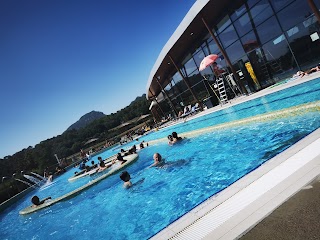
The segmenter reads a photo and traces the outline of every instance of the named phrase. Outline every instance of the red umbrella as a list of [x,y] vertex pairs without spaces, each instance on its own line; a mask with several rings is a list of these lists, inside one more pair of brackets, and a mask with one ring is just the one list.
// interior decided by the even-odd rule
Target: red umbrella
[[201,61],[199,69],[201,71],[208,67],[210,65],[214,62],[219,58],[219,56],[215,54],[211,54],[207,56]]

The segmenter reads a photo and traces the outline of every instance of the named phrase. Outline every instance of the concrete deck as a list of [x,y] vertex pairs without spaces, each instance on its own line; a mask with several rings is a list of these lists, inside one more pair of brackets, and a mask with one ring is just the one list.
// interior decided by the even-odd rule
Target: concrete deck
[[[320,184],[315,180],[320,174],[320,128],[311,134],[244,177],[223,191],[209,199],[176,221],[152,238],[153,239],[236,239],[243,235],[243,239],[320,239],[320,230],[313,226],[306,226],[311,223],[307,219],[319,220],[319,211],[316,204],[320,202],[319,195],[316,189],[320,188]],[[303,78],[264,90],[252,95],[235,99],[230,103],[210,109],[194,116],[188,120],[259,97],[320,77],[320,74],[314,74]],[[291,220],[297,216],[298,212],[305,221],[299,220],[291,223],[282,223],[285,214],[289,214],[288,218]],[[297,228],[299,223],[304,223],[300,231],[291,227]],[[303,196],[307,190],[311,199]],[[314,195],[319,198],[310,202]],[[304,191],[300,189],[311,183]],[[308,206],[309,211],[305,211],[304,206]],[[300,206],[299,211],[292,208]],[[279,230],[274,226],[283,226]],[[291,206],[291,212],[286,208]],[[290,198],[297,193],[297,197]],[[316,215],[307,215],[311,212]],[[279,210],[272,212],[280,206]],[[315,226],[319,226],[318,220]],[[303,204],[298,202],[304,200]],[[282,206],[288,199],[291,199]]]

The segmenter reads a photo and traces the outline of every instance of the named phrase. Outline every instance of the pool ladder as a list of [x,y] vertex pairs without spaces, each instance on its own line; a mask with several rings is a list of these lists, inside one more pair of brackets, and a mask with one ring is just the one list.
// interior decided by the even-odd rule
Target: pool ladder
[[217,84],[220,97],[221,102],[222,104],[228,102],[228,100],[225,87],[223,78],[222,77],[218,77],[220,78],[217,78],[216,82]]

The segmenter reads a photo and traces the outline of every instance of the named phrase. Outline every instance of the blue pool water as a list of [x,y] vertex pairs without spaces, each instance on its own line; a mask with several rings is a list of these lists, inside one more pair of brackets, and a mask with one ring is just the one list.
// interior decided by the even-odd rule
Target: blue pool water
[[241,119],[257,115],[287,108],[310,102],[316,101],[320,99],[320,78],[297,85],[290,88],[267,95],[226,109],[192,120],[178,126],[169,127],[162,131],[156,134],[148,135],[142,139],[148,141],[155,139],[165,137],[173,131],[180,133],[186,132],[205,127],[219,124],[239,119]]
[[[234,182],[310,133],[320,127],[320,111],[314,111],[288,118],[279,118],[275,120],[249,124],[225,129],[217,130],[186,139],[174,146],[170,146],[165,142],[159,142],[140,151],[138,161],[126,169],[132,176],[133,187],[127,190],[123,189],[119,174],[110,177],[75,197],[29,215],[21,216],[17,212],[30,204],[30,199],[32,195],[36,194],[42,197],[50,196],[55,197],[60,196],[88,182],[90,178],[85,178],[73,183],[68,183],[67,179],[74,174],[75,168],[55,179],[55,183],[46,189],[33,192],[0,214],[1,239],[146,239],[152,236],[171,223],[211,196],[218,193]],[[319,91],[316,95],[314,89],[305,90],[305,94],[299,93],[304,84],[300,87],[281,92],[279,102],[274,94],[236,106],[226,112],[234,112],[241,117],[250,116],[251,112],[265,111],[256,108],[265,108],[266,104],[273,110],[315,101],[320,99]],[[165,136],[171,131],[185,132],[223,122],[228,115],[220,113],[214,113],[194,120],[193,124],[183,124],[147,135],[139,140],[154,139]],[[167,163],[163,168],[147,168],[152,162],[152,156],[154,152],[161,152]],[[116,153],[111,149],[99,155],[105,158]],[[318,90],[320,89],[319,80],[317,80]],[[292,90],[299,91],[293,95]],[[260,100],[265,104],[259,104]]]

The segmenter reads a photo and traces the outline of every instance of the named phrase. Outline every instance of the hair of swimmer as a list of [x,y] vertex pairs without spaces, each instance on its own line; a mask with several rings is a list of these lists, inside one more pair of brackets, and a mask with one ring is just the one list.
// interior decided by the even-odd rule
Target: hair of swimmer
[[33,196],[31,200],[31,202],[35,205],[40,205],[40,200],[38,196]]
[[122,172],[120,175],[120,179],[124,181],[125,182],[131,181],[130,180],[131,178],[129,173],[126,171]]
[[177,138],[178,136],[176,132],[172,132],[172,137]]

